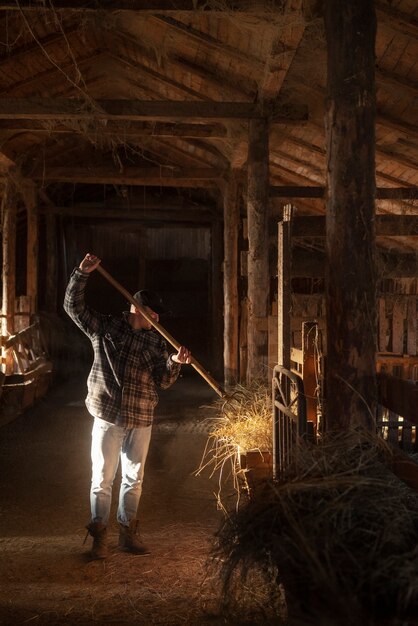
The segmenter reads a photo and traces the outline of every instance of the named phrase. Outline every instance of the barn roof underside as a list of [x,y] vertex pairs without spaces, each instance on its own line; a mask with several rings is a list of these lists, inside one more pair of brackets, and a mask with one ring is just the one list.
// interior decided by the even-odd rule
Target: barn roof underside
[[[4,183],[9,176],[38,184],[42,206],[58,212],[99,217],[137,214],[169,221],[183,220],[204,221],[219,213],[219,188],[232,168],[245,177],[248,143],[248,120],[268,114],[270,121],[270,153],[271,215],[279,215],[283,203],[293,202],[298,216],[324,216],[326,173],[324,113],[326,90],[326,50],[323,21],[317,1],[299,0],[230,3],[226,1],[146,0],[137,3],[120,0],[97,3],[55,0],[17,2],[0,2],[1,41],[0,54],[0,174]],[[417,215],[418,157],[418,6],[415,0],[376,0],[377,28],[376,59],[377,116],[376,121],[376,213],[411,217]],[[395,219],[388,228],[378,231],[378,246],[415,255],[418,250],[417,227],[402,228]],[[307,229],[306,247],[323,247],[323,238],[312,239]]]

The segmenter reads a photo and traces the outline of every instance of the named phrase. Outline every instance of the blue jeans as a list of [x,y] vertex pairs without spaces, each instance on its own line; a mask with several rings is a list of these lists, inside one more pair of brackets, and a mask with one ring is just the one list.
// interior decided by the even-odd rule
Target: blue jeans
[[92,521],[100,521],[107,526],[110,512],[113,484],[120,460],[121,468],[121,480],[117,518],[118,522],[123,525],[128,525],[130,521],[136,518],[137,510],[141,494],[145,464],[150,442],[152,426],[141,428],[124,428],[105,421],[96,417],[93,424],[91,453],[92,465],[92,476],[90,497]]

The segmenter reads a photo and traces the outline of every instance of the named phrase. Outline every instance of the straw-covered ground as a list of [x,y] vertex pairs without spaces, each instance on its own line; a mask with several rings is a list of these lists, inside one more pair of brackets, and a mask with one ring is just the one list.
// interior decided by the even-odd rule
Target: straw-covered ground
[[205,419],[209,414],[200,406],[210,404],[215,395],[200,378],[191,376],[180,380],[162,396],[148,460],[140,511],[143,538],[151,548],[150,556],[139,557],[119,552],[117,548],[117,527],[113,513],[110,527],[112,554],[105,562],[94,562],[89,559],[90,536],[83,545],[86,532],[84,526],[88,521],[88,494],[90,475],[89,445],[91,423],[83,405],[85,382],[63,386],[46,397],[33,409],[0,428],[0,624],[142,624],[147,625],[266,624],[264,586],[248,589],[243,604],[228,614],[221,606],[219,572],[208,569],[207,564],[214,538],[222,517],[216,506],[217,481],[205,475],[193,475],[200,463],[207,437]]
[[118,552],[114,510],[110,527],[111,555],[104,563],[89,560],[89,543],[83,544],[88,511],[90,421],[83,405],[84,386],[70,384],[53,392],[35,408],[0,428],[0,624],[102,624],[187,625],[368,626],[415,626],[418,613],[418,496],[391,473],[391,454],[382,441],[350,435],[323,442],[320,446],[301,446],[285,479],[281,483],[265,482],[237,502],[233,482],[224,475],[222,503],[229,514],[217,510],[218,476],[210,476],[210,467],[197,474],[213,424],[213,411],[205,408],[216,399],[203,382],[186,376],[162,397],[149,456],[140,513],[143,537],[152,550],[150,556],[140,557]]

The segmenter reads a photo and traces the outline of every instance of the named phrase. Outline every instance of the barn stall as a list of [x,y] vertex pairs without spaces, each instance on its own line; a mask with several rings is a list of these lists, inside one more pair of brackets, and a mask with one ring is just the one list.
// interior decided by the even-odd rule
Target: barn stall
[[[84,373],[89,361],[89,351],[61,314],[61,302],[70,271],[89,249],[102,257],[104,265],[131,293],[142,287],[159,290],[173,313],[165,324],[228,391],[259,378],[278,389],[286,404],[293,401],[282,373],[290,372],[303,380],[301,395],[308,409],[305,428],[316,440],[328,431],[349,431],[354,425],[372,432],[377,424],[385,438],[411,452],[416,451],[416,324],[417,74],[417,11],[412,2],[351,2],[343,9],[338,3],[306,1],[229,3],[109,2],[94,7],[75,1],[1,3],[2,35],[0,121],[2,192],[2,422],[7,422],[41,398],[53,384]],[[103,312],[116,313],[126,304],[98,275],[91,286],[91,300]],[[285,467],[293,439],[293,419],[290,415],[290,444],[283,449],[279,426],[283,416],[275,416],[272,443],[276,477],[280,452]]]

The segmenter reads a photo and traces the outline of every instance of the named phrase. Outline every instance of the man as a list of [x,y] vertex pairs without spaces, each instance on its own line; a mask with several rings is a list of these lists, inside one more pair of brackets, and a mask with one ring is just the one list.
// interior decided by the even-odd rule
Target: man
[[[102,261],[94,254],[87,254],[72,274],[65,295],[64,309],[77,325],[91,339],[94,355],[94,361],[87,381],[88,391],[85,405],[94,419],[92,433],[92,477],[90,494],[91,510],[91,520],[86,529],[93,536],[92,558],[105,559],[108,553],[107,536],[107,526],[110,512],[113,481],[120,461],[121,467],[121,480],[117,518],[120,528],[119,545],[124,549],[137,554],[145,554],[149,551],[142,541],[138,531],[137,510],[141,494],[145,463],[149,447],[154,409],[158,401],[157,388],[166,388],[173,384],[178,377],[182,363],[191,363],[191,352],[182,345],[176,354],[168,355],[165,341],[154,329],[137,308],[133,306],[121,317],[101,314],[86,305],[84,295],[89,276]],[[163,312],[162,302],[155,292],[139,291],[134,297],[152,319],[158,322],[159,314]]]

